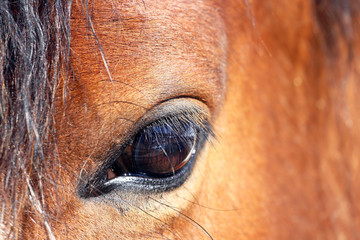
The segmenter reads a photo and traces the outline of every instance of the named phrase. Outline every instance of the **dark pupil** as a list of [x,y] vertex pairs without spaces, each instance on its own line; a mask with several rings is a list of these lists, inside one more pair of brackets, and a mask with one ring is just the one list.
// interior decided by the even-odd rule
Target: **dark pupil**
[[149,127],[139,136],[133,146],[132,153],[133,162],[138,172],[149,174],[173,174],[183,166],[184,166],[195,150],[194,146],[195,142],[195,131],[192,127],[188,127],[174,130],[171,126],[166,124],[167,125],[157,125]]

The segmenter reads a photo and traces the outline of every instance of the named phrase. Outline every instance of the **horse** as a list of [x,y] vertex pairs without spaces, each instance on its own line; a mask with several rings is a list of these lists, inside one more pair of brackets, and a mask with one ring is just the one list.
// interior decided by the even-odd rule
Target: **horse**
[[0,239],[350,239],[358,239],[360,226],[358,195],[359,172],[360,114],[357,106],[360,68],[359,43],[360,2],[356,0],[266,0],[137,1],[133,0],[2,0],[0,4],[0,197]]

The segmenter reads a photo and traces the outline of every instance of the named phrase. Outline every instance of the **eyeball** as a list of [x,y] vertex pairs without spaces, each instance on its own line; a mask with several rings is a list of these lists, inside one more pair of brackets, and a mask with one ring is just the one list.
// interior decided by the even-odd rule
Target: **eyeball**
[[132,160],[135,166],[135,170],[139,173],[142,173],[146,175],[169,175],[173,174],[184,166],[189,160],[194,153],[195,155],[196,132],[194,128],[190,126],[184,126],[179,129],[175,129],[170,124],[164,124],[151,126],[140,133],[132,149]]
[[154,177],[161,178],[173,175],[189,162],[192,156],[196,154],[197,131],[194,126],[186,122],[177,121],[176,123],[164,121],[158,121],[146,127],[137,133],[133,140],[125,149],[112,166],[110,171],[108,171],[108,180],[117,176],[126,176],[133,175],[147,177]]

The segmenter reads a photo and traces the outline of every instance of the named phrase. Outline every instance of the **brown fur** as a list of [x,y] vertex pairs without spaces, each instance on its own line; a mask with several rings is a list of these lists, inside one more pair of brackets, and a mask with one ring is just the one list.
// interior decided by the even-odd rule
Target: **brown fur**
[[[59,165],[49,170],[44,190],[50,228],[43,227],[44,221],[34,206],[27,204],[22,223],[21,239],[44,239],[52,235],[58,239],[209,239],[203,228],[215,239],[358,239],[360,226],[358,199],[360,127],[358,106],[359,50],[359,1],[349,1],[349,8],[331,1],[238,1],[232,0],[220,1],[94,1],[88,3],[75,0],[72,7],[70,70],[67,85],[64,77],[57,91],[55,116]],[[120,194],[121,202],[98,199],[83,199],[78,196],[78,184],[92,176],[101,164],[100,159],[112,145],[120,143],[131,133],[130,128],[146,114],[170,99],[168,105],[193,103],[203,109],[212,121],[218,139],[206,145],[198,158],[191,177],[180,187],[170,192],[151,195],[124,192]]]

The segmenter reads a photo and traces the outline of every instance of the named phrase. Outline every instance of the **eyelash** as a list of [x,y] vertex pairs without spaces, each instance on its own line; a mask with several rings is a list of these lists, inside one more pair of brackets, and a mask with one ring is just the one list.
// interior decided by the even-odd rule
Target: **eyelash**
[[[119,188],[139,191],[158,192],[168,191],[177,187],[183,184],[190,174],[196,158],[203,145],[209,138],[214,136],[213,132],[208,120],[203,113],[196,109],[193,109],[170,115],[161,118],[145,126],[132,136],[128,143],[114,151],[111,152],[107,158],[103,167],[98,172],[83,188],[79,189],[79,195],[85,198],[99,196],[110,192]],[[156,138],[159,133],[157,132],[148,132],[148,131],[161,126],[171,126],[175,134],[178,134],[185,129],[192,128],[195,132],[196,136],[194,148],[195,153],[191,155],[189,160],[180,169],[175,171],[171,174],[159,175],[155,174],[131,173],[125,173],[109,180],[107,172],[110,167],[124,154],[124,151],[137,141],[137,137],[142,133],[153,134]]]

